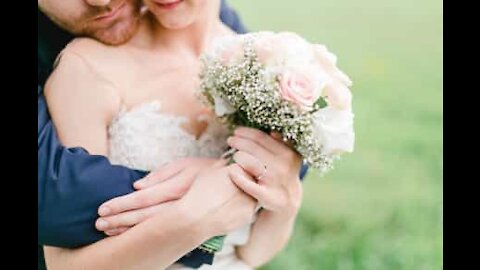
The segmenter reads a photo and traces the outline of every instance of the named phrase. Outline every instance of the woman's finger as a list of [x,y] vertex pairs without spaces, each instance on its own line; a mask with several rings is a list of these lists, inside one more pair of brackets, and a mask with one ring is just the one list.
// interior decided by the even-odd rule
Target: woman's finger
[[234,161],[248,173],[253,177],[260,182],[264,182],[268,177],[268,172],[267,165],[255,157],[243,151],[239,151],[235,153],[233,157]]
[[235,135],[255,141],[257,144],[262,146],[269,151],[275,154],[280,154],[288,148],[284,143],[273,138],[268,134],[264,132],[257,129],[250,128],[244,127],[238,127],[234,133]]
[[265,148],[257,143],[253,140],[246,138],[237,136],[233,136],[228,138],[227,142],[229,146],[238,150],[241,151],[245,152],[261,160],[264,160],[268,162],[274,159],[275,154],[271,152],[270,152]]
[[258,184],[255,181],[251,176],[247,174],[240,168],[233,166],[229,166],[229,174],[230,178],[235,185],[243,191],[253,197],[259,201],[263,201],[267,196],[267,191],[265,187]]
[[290,149],[294,149],[294,146],[291,141],[285,141],[280,133],[276,132],[272,132],[271,131],[270,136],[279,142],[285,145]]

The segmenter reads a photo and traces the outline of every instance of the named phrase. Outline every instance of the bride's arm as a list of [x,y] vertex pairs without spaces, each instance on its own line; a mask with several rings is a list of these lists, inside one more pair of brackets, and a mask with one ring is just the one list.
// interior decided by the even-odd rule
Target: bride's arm
[[78,54],[70,51],[67,47],[59,59],[58,64],[46,83],[44,91],[48,109],[51,115],[52,120],[56,128],[61,143],[67,147],[81,147],[87,150],[90,154],[107,155],[108,151],[108,125],[120,108],[121,104],[121,99],[113,83],[101,76],[99,72],[95,70],[91,64]]
[[[132,228],[118,236],[109,237],[88,246],[72,250],[53,247],[44,247],[46,264],[48,269],[72,269],[100,269],[164,269],[175,262],[184,254],[188,253],[194,246],[198,246],[208,238],[204,233],[202,228],[196,220],[190,218],[190,214],[179,209],[178,201],[160,206],[164,208],[160,216],[155,216]],[[188,232],[188,237],[185,237],[185,232]]]
[[[256,268],[268,262],[285,247],[292,234],[296,217],[301,204],[303,190],[298,174],[302,163],[301,156],[289,147],[276,135],[270,136],[261,131],[250,128],[240,127],[235,130],[234,136],[229,138],[228,142],[231,147],[238,150],[234,156],[235,163],[249,173],[248,177],[233,173],[230,178],[240,189],[258,200],[259,204],[263,208],[259,214],[254,224],[248,241],[245,245],[237,247],[236,251],[239,258],[251,266]],[[255,180],[251,175],[257,176]]]

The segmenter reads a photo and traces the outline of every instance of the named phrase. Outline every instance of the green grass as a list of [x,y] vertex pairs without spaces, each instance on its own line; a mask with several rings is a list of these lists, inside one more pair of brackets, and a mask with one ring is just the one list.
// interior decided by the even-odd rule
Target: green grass
[[246,25],[252,30],[285,30],[297,32],[313,42],[322,43],[338,56],[338,65],[355,81],[353,86],[356,138],[356,150],[336,163],[336,169],[322,178],[311,172],[304,182],[305,196],[293,236],[287,248],[262,270],[296,269],[349,270],[420,270],[443,269],[442,205],[443,201],[442,170],[443,164],[442,71],[442,4],[440,0],[415,1],[411,0],[307,0],[301,1],[255,0],[229,0],[231,4],[237,9]]

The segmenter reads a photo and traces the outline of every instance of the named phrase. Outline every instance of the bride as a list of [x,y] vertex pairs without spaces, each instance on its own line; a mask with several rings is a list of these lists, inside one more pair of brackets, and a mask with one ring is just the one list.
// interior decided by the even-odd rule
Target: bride
[[[214,115],[200,103],[196,93],[200,63],[198,59],[201,53],[209,48],[216,38],[235,34],[217,18],[221,0],[143,0],[147,10],[141,20],[138,32],[126,43],[116,47],[108,46],[89,38],[77,38],[66,47],[59,56],[55,70],[46,83],[45,90],[48,106],[62,143],[69,147],[81,146],[91,153],[106,156],[114,163],[141,170],[153,170],[172,161],[188,157],[200,157],[217,161],[228,145],[239,150],[235,156],[235,162],[247,172],[259,171],[258,164],[265,164],[269,174],[262,178],[262,183],[238,174],[229,176],[235,185],[257,200],[262,209],[252,220],[252,224],[229,233],[222,250],[217,254],[211,266],[204,265],[201,269],[252,269],[267,262],[285,246],[291,234],[294,222],[301,200],[302,191],[298,176],[301,164],[301,158],[276,138],[248,128],[238,128],[233,136],[228,138],[227,129],[215,120]],[[123,234],[107,238],[92,245],[81,255],[73,251],[45,246],[45,256],[49,269],[101,268],[110,269],[127,266],[122,256],[114,256],[110,261],[101,255],[114,248],[120,250],[127,245],[138,245],[142,243],[130,242],[128,236],[143,232],[140,230],[129,230]],[[189,269],[179,264],[171,265],[174,259],[159,254],[156,268]],[[138,264],[143,270],[142,254],[137,254]],[[215,190],[205,190],[205,197]],[[173,254],[177,258],[184,254]]]

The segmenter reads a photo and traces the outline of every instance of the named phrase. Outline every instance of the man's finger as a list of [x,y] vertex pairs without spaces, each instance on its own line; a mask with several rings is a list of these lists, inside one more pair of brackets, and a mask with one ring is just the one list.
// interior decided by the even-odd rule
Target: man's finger
[[150,188],[139,190],[129,194],[119,197],[118,197],[106,202],[99,207],[98,214],[101,216],[108,216],[118,214],[126,211],[144,208],[168,201],[180,198],[186,191],[185,185],[181,185],[178,181],[165,181]]
[[119,229],[123,227],[131,227],[143,221],[155,213],[159,206],[152,206],[152,207],[124,212],[119,214],[106,217],[102,217],[98,219],[95,224],[97,230],[104,231],[110,231]]
[[172,177],[180,172],[188,166],[190,162],[190,159],[182,159],[180,160],[174,161],[163,166],[156,170],[151,172],[145,177],[139,180],[134,183],[134,189],[142,189],[150,187],[154,185],[162,182]]
[[215,169],[220,168],[228,164],[228,160],[226,159],[219,159],[212,165],[211,169]]
[[107,231],[105,231],[105,235],[106,234],[109,236],[114,236],[119,235],[131,228],[132,227],[122,227],[120,228],[114,229]]

